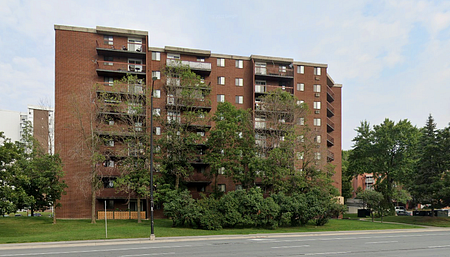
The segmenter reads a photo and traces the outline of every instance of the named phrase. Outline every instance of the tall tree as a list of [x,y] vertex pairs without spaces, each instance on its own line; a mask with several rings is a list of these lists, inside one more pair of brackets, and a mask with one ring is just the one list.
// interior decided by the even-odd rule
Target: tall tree
[[204,83],[203,79],[198,75],[190,70],[189,66],[183,65],[180,63],[173,63],[165,68],[164,73],[166,80],[164,85],[164,89],[167,97],[166,110],[154,111],[153,115],[157,116],[156,120],[161,128],[161,136],[156,141],[157,146],[156,151],[156,158],[160,165],[162,174],[167,181],[172,181],[175,189],[178,189],[182,178],[186,178],[190,176],[194,170],[192,163],[204,150],[201,145],[204,144],[205,138],[202,136],[207,130],[206,110],[210,109],[211,103],[209,99],[210,85]]
[[348,167],[349,163],[348,158],[351,151],[352,150],[343,150],[342,153],[342,195],[345,199],[352,198],[353,196],[353,192],[352,181],[354,177],[354,175],[349,171]]
[[413,193],[415,200],[421,203],[431,204],[432,212],[434,215],[434,208],[441,208],[440,193],[443,187],[443,182],[442,177],[444,170],[440,149],[441,145],[438,136],[438,132],[433,118],[430,114],[425,125],[420,131],[421,133],[418,148],[418,160],[415,171],[413,175],[409,190]]
[[349,168],[353,174],[357,174],[372,173],[376,180],[375,189],[383,194],[384,198],[384,203],[388,206],[392,206],[392,200],[399,185],[403,185],[408,182],[408,178],[413,170],[416,162],[416,151],[419,135],[418,129],[412,125],[408,120],[401,120],[397,123],[387,119],[379,125],[375,125],[372,130],[367,122],[362,122],[360,127],[356,128],[357,136],[353,139],[354,147],[349,157]]
[[207,146],[207,161],[210,165],[212,175],[215,177],[222,172],[233,179],[235,183],[242,185],[243,190],[254,187],[257,174],[255,163],[255,142],[254,131],[251,116],[249,110],[238,109],[229,102],[225,102],[219,104],[212,120],[215,122],[215,125],[211,130],[208,137]]

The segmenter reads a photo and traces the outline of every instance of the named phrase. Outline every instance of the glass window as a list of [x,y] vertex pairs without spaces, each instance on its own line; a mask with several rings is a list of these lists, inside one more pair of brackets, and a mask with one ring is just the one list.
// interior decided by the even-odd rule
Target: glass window
[[217,97],[217,102],[225,102],[225,95],[221,94],[218,94]]
[[243,60],[236,60],[235,64],[236,66],[236,68],[243,68]]
[[161,90],[157,89],[153,91],[153,97],[156,98],[160,98],[161,96]]
[[243,86],[243,78],[236,78],[235,81],[235,85],[238,86]]
[[321,92],[321,85],[314,85],[313,87],[313,91],[316,92]]
[[161,135],[161,127],[155,127],[155,134],[157,135]]
[[314,109],[319,110],[321,109],[321,102],[314,102]]
[[221,76],[219,76],[217,80],[217,84],[221,85],[225,85],[225,77]]
[[153,78],[157,77],[155,78],[159,80],[160,78],[160,71],[152,71],[152,78]]
[[304,83],[297,83],[297,91],[304,91],[305,87]]
[[167,56],[168,59],[180,59],[180,54],[170,53],[168,53]]
[[304,74],[304,66],[303,65],[299,65],[298,67],[297,65],[297,73],[302,74]]
[[321,119],[319,118],[315,118],[314,121],[314,126],[321,126]]
[[314,75],[321,75],[321,67],[315,67],[314,70]]
[[217,61],[217,66],[220,67],[225,67],[225,59],[223,58],[218,58]]
[[152,60],[159,61],[160,61],[160,52],[152,52]]
[[104,44],[109,45],[113,45],[113,36],[105,35],[104,38]]
[[236,100],[235,98],[237,104],[243,104],[243,96],[236,96]]

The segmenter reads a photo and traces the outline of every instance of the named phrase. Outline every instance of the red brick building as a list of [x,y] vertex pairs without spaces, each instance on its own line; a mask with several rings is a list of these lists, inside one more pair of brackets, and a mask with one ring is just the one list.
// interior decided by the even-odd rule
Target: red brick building
[[[60,154],[64,164],[65,180],[68,185],[67,194],[62,197],[62,207],[57,216],[63,218],[89,218],[91,205],[90,188],[87,183],[91,167],[81,152],[79,130],[93,128],[89,122],[89,107],[95,83],[101,86],[95,90],[105,91],[112,82],[128,74],[136,75],[148,85],[152,85],[152,77],[157,77],[153,84],[156,91],[153,107],[164,111],[171,100],[163,91],[164,80],[162,72],[165,65],[172,65],[175,59],[190,66],[191,70],[202,76],[205,82],[211,85],[210,106],[205,107],[212,113],[216,110],[218,102],[227,101],[238,107],[253,110],[255,130],[265,122],[258,118],[258,96],[278,88],[291,93],[309,106],[310,112],[304,121],[320,135],[318,142],[324,150],[318,157],[335,165],[334,185],[341,191],[341,93],[342,85],[335,83],[327,73],[327,65],[295,61],[290,58],[271,57],[258,55],[240,56],[210,53],[212,51],[172,47],[156,48],[149,45],[148,32],[141,31],[101,27],[95,29],[55,25],[55,151]],[[112,178],[118,175],[113,159],[101,166],[105,187],[97,194],[98,210],[103,209],[103,201],[107,201],[108,208],[136,209],[135,201],[127,202],[127,195],[115,192],[114,188],[109,188],[108,176]],[[195,196],[197,191],[210,190],[211,185],[199,174],[203,164],[199,164],[188,186]],[[236,190],[235,186],[230,179],[220,176],[219,181],[225,191]],[[133,87],[133,93],[149,94],[145,87]],[[147,109],[142,115],[148,118],[150,113],[148,103]],[[99,126],[93,133],[101,133],[105,127]],[[120,144],[113,144],[109,148],[121,148]],[[143,210],[149,209],[145,200]],[[111,121],[109,125],[120,126]],[[79,106],[86,107],[83,111]]]

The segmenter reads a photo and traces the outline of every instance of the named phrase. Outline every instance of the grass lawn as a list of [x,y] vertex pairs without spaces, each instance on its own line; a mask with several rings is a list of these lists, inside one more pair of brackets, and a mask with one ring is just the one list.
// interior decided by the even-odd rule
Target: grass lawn
[[[14,243],[37,242],[60,241],[101,239],[105,239],[105,225],[103,220],[99,220],[96,224],[90,224],[90,220],[58,220],[57,224],[53,225],[51,219],[47,217],[0,217],[0,243]],[[304,232],[333,231],[358,230],[404,229],[405,228],[416,228],[416,226],[396,224],[376,223],[364,221],[344,219],[336,220],[332,220],[324,226],[318,227],[311,225],[300,227],[279,228],[274,230],[252,228],[238,229],[225,229],[213,231],[185,228],[173,228],[171,220],[165,219],[155,219],[155,236],[160,237],[185,236],[214,235],[248,234],[267,233],[281,233]],[[136,220],[108,220],[108,238],[148,238],[150,234],[150,220],[145,220],[139,225]]]
[[383,217],[383,221],[392,222],[405,223],[409,224],[422,225],[428,226],[445,227],[450,227],[450,217],[438,217],[416,216],[389,216],[387,217]]

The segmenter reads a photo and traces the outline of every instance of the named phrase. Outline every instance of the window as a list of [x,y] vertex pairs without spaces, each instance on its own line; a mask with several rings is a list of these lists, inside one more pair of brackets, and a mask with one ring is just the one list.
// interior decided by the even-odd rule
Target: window
[[321,109],[321,102],[314,102],[314,109],[319,110]]
[[218,187],[218,191],[222,192],[226,192],[226,185],[224,184],[219,184]]
[[303,100],[297,100],[297,105],[301,105],[305,102]]
[[129,71],[134,72],[141,72],[143,71],[142,60],[138,59],[128,59],[128,64],[129,62],[128,69]]
[[114,126],[115,122],[114,120],[110,120],[109,119],[108,124],[112,126],[113,124]]
[[280,65],[279,68],[279,72],[286,72],[287,68],[286,66],[282,65]]
[[180,122],[181,122],[181,117],[180,112],[167,112],[167,119],[168,123],[175,122],[173,121]]
[[225,59],[223,58],[218,58],[217,61],[217,66],[220,67],[225,67]]
[[114,167],[115,165],[113,160],[108,160],[106,161],[104,166],[107,167]]
[[104,44],[109,45],[113,45],[113,36],[111,36],[105,35],[104,38]]
[[161,110],[160,108],[157,108],[153,109],[153,116],[160,116]]
[[266,63],[262,62],[256,62],[255,65],[255,73],[257,74],[266,75],[267,73],[266,67]]
[[321,85],[313,85],[313,91],[316,92],[321,92]]
[[297,140],[300,142],[304,142],[305,140],[304,139],[304,135],[301,135],[297,137]]
[[305,118],[299,118],[298,125],[305,125]]
[[297,83],[297,91],[304,91],[305,90],[305,86],[304,83]]
[[218,94],[217,97],[217,102],[225,102],[225,95],[221,94]]
[[258,80],[254,82],[256,83],[255,87],[255,92],[258,93],[264,93],[265,91],[266,81]]
[[225,174],[225,167],[220,167],[218,170],[218,174],[222,175]]
[[220,75],[217,79],[217,84],[220,85],[225,85],[225,77],[221,76]]
[[321,75],[321,68],[319,67],[315,67],[314,70],[314,75]]
[[157,89],[153,91],[153,97],[156,98],[160,98],[161,96],[161,90]]
[[160,61],[160,52],[152,52],[152,60],[159,61]]
[[315,137],[315,142],[317,143],[321,143],[321,136],[319,135]]
[[296,155],[297,155],[297,159],[299,160],[303,160],[304,158],[304,152],[297,152]]
[[300,74],[304,74],[304,66],[303,65],[299,65],[298,67],[297,65],[297,73]]
[[205,58],[203,57],[197,57],[197,62],[205,62]]
[[142,39],[140,38],[128,38],[128,48],[127,50],[125,46],[122,47],[122,50],[125,50],[138,52],[142,52]]
[[114,80],[112,77],[105,77],[104,79],[105,85],[112,86],[113,86]]
[[155,127],[155,135],[161,135],[161,127]]
[[152,78],[153,78],[157,77],[155,78],[159,80],[160,78],[160,71],[152,71]]
[[243,78],[235,78],[235,85],[238,86],[243,86]]
[[108,65],[109,66],[113,65],[114,58],[109,56],[104,56],[104,65]]
[[243,104],[243,96],[236,96],[235,99],[237,104]]
[[315,118],[314,121],[314,126],[321,126],[321,119],[319,118]]
[[106,143],[107,146],[114,147],[114,140],[108,140]]
[[239,184],[235,186],[235,190],[242,190],[243,188],[241,184]]
[[320,160],[321,158],[321,153],[320,152],[316,152],[314,155],[314,157],[316,160]]
[[168,59],[180,59],[180,54],[168,53],[167,56]]
[[205,136],[205,132],[201,131],[200,131],[196,133],[198,134],[196,135],[202,136],[200,137],[204,137]]
[[102,179],[102,183],[103,181],[104,188],[114,188],[114,186],[115,178],[111,178],[105,177],[103,178]]
[[134,123],[135,129],[134,127],[135,131],[142,131],[142,124],[143,126],[142,122],[136,122]]
[[243,66],[243,60],[236,60],[235,63],[236,68],[241,68],[242,70]]

